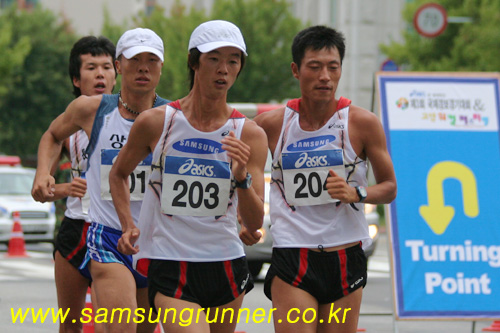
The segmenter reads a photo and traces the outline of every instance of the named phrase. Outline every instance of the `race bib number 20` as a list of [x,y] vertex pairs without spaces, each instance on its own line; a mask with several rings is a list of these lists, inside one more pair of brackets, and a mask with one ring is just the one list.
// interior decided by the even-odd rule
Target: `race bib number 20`
[[168,156],[165,159],[165,170],[163,176],[161,207],[164,214],[175,215],[208,216],[217,216],[225,214],[228,206],[231,181],[230,180],[231,173],[229,163],[223,161],[207,159],[182,157]]
[[332,150],[326,150],[290,153],[282,153],[283,178],[285,191],[285,196],[289,204],[297,206],[324,204],[339,201],[335,199],[332,199],[326,190],[326,180],[329,174],[330,169],[340,176],[345,178],[345,169],[343,159],[343,153],[342,149],[336,149]]

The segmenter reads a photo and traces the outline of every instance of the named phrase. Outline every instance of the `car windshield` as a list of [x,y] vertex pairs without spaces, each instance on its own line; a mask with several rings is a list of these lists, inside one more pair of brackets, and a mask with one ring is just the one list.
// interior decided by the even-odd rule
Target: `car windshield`
[[33,181],[33,176],[29,174],[9,173],[0,173],[0,195],[27,195],[31,194],[31,189]]

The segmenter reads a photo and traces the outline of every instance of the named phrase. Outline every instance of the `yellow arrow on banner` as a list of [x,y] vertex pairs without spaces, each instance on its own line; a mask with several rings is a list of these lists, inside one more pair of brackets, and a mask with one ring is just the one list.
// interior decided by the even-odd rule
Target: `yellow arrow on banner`
[[451,206],[445,206],[444,201],[443,181],[447,179],[454,178],[461,182],[462,188],[462,195],[465,215],[471,218],[478,216],[479,210],[476,179],[472,171],[465,165],[457,162],[449,161],[446,161],[435,164],[428,173],[427,180],[428,205],[422,205],[419,209],[420,214],[435,234],[439,235],[443,234],[453,218],[455,214],[455,209]]

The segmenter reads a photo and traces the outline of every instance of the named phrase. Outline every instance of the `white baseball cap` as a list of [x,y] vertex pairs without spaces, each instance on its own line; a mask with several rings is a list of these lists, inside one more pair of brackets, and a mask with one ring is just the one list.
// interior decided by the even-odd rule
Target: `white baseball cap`
[[164,59],[164,49],[163,42],[159,36],[156,33],[149,29],[143,28],[136,28],[125,32],[120,38],[116,47],[116,59],[122,54],[128,59],[129,59],[138,54],[146,52],[154,54],[160,58],[163,63]]
[[188,51],[196,47],[201,53],[206,53],[222,47],[235,47],[241,50],[246,56],[246,46],[241,32],[239,28],[231,22],[220,20],[213,20],[201,24],[192,32],[189,43]]

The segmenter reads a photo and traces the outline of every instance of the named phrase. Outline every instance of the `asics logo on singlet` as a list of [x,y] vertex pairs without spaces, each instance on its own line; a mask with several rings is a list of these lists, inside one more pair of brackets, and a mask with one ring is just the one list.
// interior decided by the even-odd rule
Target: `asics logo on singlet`
[[229,130],[225,131],[220,135],[223,136],[227,136],[229,134]]
[[305,164],[306,167],[320,167],[327,166],[328,164],[327,159],[327,155],[309,157],[307,153],[302,153],[295,163],[295,168],[300,168]]
[[214,172],[213,170],[214,166],[212,165],[195,164],[193,159],[188,159],[178,170],[179,174],[185,174],[189,172],[192,175],[197,176],[201,176],[210,177],[214,176]]
[[290,151],[302,151],[313,150],[319,147],[325,146],[326,145],[336,140],[336,137],[332,135],[324,135],[326,136],[321,136],[309,138],[298,141],[295,142],[287,146],[287,150]]

